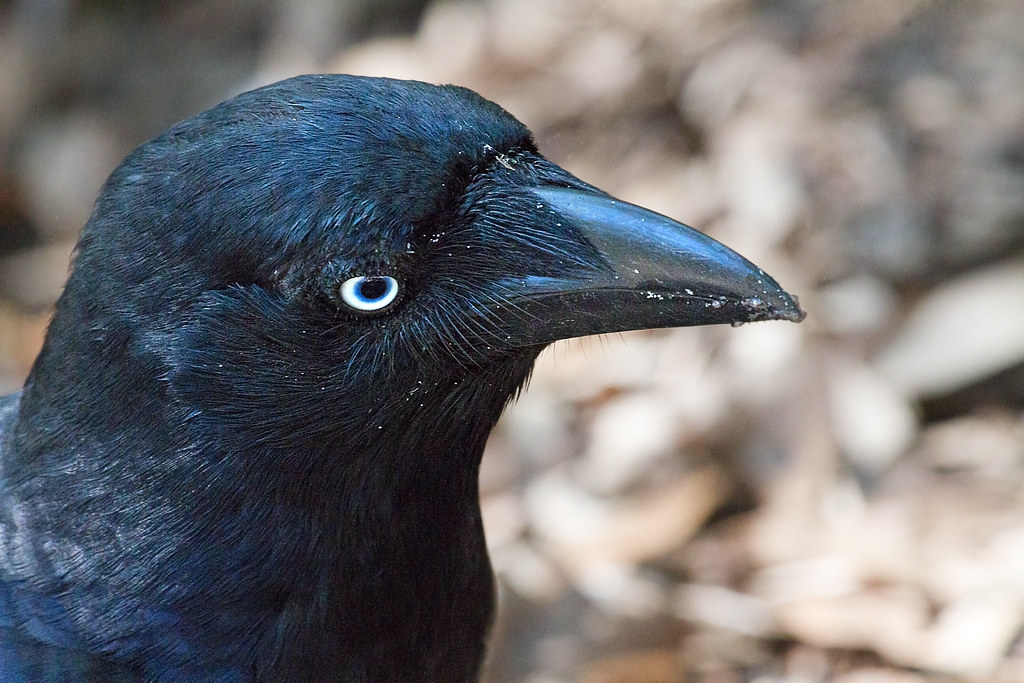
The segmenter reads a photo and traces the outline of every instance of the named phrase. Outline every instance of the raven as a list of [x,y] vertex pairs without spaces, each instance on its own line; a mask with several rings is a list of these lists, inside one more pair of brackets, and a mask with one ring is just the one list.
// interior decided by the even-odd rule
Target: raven
[[528,129],[501,108],[463,87],[340,75],[311,75],[249,91],[174,127],[129,155],[106,181],[84,230],[41,352],[22,391],[0,399],[0,671],[2,680],[471,681],[479,676],[495,602],[478,501],[478,467],[487,437],[503,409],[523,386],[541,349],[555,340],[610,331],[804,317],[796,301],[759,268],[709,237],[670,219],[611,197],[541,157]]

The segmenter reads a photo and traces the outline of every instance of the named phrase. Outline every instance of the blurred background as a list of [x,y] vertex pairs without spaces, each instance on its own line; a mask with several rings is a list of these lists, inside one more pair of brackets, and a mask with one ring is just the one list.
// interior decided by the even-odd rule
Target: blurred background
[[530,127],[547,156],[605,190],[694,225],[736,248],[800,296],[809,318],[801,325],[782,323],[636,333],[560,343],[543,354],[530,388],[491,438],[482,473],[483,509],[502,599],[488,681],[917,683],[925,681],[1024,681],[1024,4],[1017,0],[602,0],[224,0],[126,3],[109,0],[9,0],[0,3],[0,391],[20,387],[40,344],[78,232],[105,177],[129,150],[178,121],[248,88],[300,73],[322,71],[385,75],[465,85],[500,103]]

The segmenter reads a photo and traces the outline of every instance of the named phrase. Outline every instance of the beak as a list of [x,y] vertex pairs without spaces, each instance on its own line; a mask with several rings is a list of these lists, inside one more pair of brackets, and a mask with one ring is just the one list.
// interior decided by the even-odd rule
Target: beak
[[801,321],[805,316],[795,297],[787,293],[774,279],[742,256],[699,231],[661,215],[597,192],[568,188],[546,187],[532,189],[541,208],[555,214],[556,220],[570,223],[602,256],[607,267],[564,278],[527,276],[514,283],[512,303],[519,309],[523,329],[515,330],[520,341],[527,344],[542,344],[565,338],[629,330],[775,320]]

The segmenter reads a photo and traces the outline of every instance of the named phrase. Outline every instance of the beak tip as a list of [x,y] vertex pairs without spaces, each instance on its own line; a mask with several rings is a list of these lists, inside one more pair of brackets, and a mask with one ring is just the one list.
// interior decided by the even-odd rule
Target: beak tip
[[781,319],[790,321],[796,323],[802,322],[807,317],[807,312],[800,307],[798,296],[790,295],[792,305],[780,316]]
[[745,322],[750,322],[770,320],[783,320],[798,323],[802,322],[806,317],[806,311],[802,310],[799,304],[799,298],[780,289],[774,301],[769,301],[759,297],[752,297],[744,299],[740,302],[740,306],[744,309],[749,316]]
[[805,319],[807,314],[800,306],[799,298],[783,289],[775,279],[753,264],[746,262],[749,267],[757,273],[752,277],[748,276],[746,280],[747,296],[740,295],[739,308],[749,317],[738,323],[774,320],[781,320],[799,323]]

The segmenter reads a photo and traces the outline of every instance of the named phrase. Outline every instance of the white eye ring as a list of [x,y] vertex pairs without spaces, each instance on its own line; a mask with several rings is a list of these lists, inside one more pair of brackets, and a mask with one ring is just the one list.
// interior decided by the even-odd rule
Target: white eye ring
[[344,303],[355,310],[362,312],[374,312],[379,311],[387,307],[397,299],[400,289],[398,281],[394,277],[379,275],[360,276],[347,279],[340,285],[340,296]]

